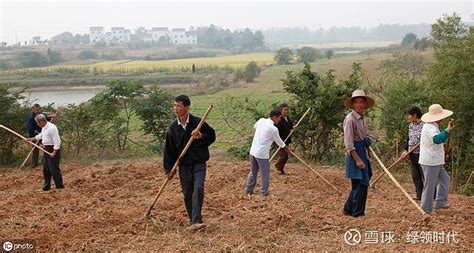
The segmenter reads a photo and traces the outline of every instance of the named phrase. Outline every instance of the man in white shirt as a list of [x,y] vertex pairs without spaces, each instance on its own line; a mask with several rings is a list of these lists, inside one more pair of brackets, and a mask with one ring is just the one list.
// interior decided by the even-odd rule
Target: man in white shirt
[[51,153],[51,155],[44,154],[44,161],[43,168],[44,182],[43,191],[49,191],[51,187],[51,178],[53,178],[55,185],[57,189],[63,189],[64,187],[63,180],[60,169],[60,162],[61,154],[60,150],[61,140],[58,131],[57,127],[52,123],[48,122],[46,117],[42,114],[38,114],[35,118],[36,123],[42,128],[41,133],[32,138],[28,138],[29,141],[37,141],[42,140],[45,150]]
[[253,194],[253,191],[256,184],[257,175],[260,168],[262,175],[261,194],[266,197],[269,193],[269,181],[270,171],[269,154],[272,143],[274,142],[282,149],[289,154],[290,152],[288,148],[280,137],[278,130],[274,125],[279,123],[281,119],[281,110],[271,110],[269,118],[262,118],[257,121],[254,126],[255,132],[250,152],[250,171],[247,179],[246,192],[249,196]]

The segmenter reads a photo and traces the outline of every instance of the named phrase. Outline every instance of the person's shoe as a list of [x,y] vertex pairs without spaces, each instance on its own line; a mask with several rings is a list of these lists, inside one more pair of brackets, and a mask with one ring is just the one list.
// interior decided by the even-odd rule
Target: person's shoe
[[351,214],[344,208],[343,207],[341,211],[343,215],[348,216]]
[[447,205],[435,205],[435,207],[433,208],[438,209],[446,209],[450,208],[449,204],[445,204]]
[[59,190],[64,189],[64,185],[60,185],[62,186],[56,186],[56,189]]
[[206,224],[204,223],[195,223],[193,224],[186,229],[190,230],[195,231],[202,229],[206,227]]
[[411,199],[418,201],[422,200],[420,199],[422,198],[414,197]]
[[46,187],[43,187],[42,190],[43,191],[45,192],[50,191],[50,188]]
[[254,193],[247,193],[247,197],[249,201],[250,200],[253,194]]
[[280,175],[284,175],[285,173],[284,169],[282,168],[277,168],[279,167],[275,168],[278,170]]

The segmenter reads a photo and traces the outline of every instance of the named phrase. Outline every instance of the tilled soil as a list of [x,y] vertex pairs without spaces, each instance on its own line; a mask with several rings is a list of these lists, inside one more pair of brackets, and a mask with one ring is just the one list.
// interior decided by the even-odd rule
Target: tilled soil
[[[259,251],[302,250],[328,251],[351,250],[470,250],[474,248],[473,198],[450,193],[450,208],[435,211],[430,222],[422,222],[420,213],[386,177],[378,185],[378,189],[370,189],[365,217],[355,218],[342,215],[341,209],[351,186],[340,168],[314,168],[344,193],[341,197],[313,173],[301,164],[289,163],[287,170],[290,174],[281,176],[273,170],[271,176],[271,195],[267,197],[255,195],[249,200],[244,193],[244,186],[249,166],[247,162],[225,161],[210,161],[208,167],[203,214],[207,227],[198,231],[187,230],[189,223],[185,210],[178,178],[174,178],[158,201],[152,213],[154,218],[149,220],[143,216],[165,178],[159,161],[142,161],[106,162],[85,166],[70,163],[61,166],[66,188],[45,193],[41,191],[43,172],[39,169],[0,169],[0,243],[9,240],[30,240],[39,251],[75,251],[79,250],[96,251],[124,250],[131,251],[242,251],[255,250]],[[350,246],[344,239],[350,229],[358,230],[361,234],[359,243]],[[413,185],[405,182],[404,187],[413,195]],[[350,244],[358,241],[347,237]]]

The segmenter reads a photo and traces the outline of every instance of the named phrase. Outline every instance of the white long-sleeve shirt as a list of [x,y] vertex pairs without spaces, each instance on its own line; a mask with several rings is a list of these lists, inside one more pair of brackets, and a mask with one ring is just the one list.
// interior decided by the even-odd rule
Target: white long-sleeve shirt
[[252,145],[250,151],[250,155],[256,158],[263,159],[269,159],[269,153],[272,143],[275,142],[280,148],[284,148],[285,144],[279,135],[278,129],[274,125],[273,121],[269,118],[260,118],[254,125],[255,133],[253,139]]
[[438,124],[434,123],[425,123],[422,128],[421,136],[420,141],[420,151],[419,164],[429,166],[437,166],[445,164],[445,157],[444,144],[442,143],[438,144],[434,143],[433,137],[441,133]]
[[53,146],[54,151],[55,150],[59,150],[60,149],[61,141],[57,127],[52,123],[48,122],[47,122],[45,126],[42,129],[41,133],[35,136],[36,141],[37,140],[42,140],[42,144],[46,146]]

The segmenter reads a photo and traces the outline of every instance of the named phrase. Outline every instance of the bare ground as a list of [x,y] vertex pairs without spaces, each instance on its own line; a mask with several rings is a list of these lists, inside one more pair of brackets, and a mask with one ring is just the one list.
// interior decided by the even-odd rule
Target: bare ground
[[[333,168],[318,168],[320,173],[345,193],[339,197],[314,174],[300,164],[289,164],[290,175],[281,176],[271,172],[271,197],[254,196],[250,201],[242,192],[248,170],[248,162],[210,161],[208,171],[203,215],[208,227],[199,231],[190,231],[177,177],[169,185],[153,210],[154,220],[143,219],[146,210],[164,179],[160,161],[144,161],[107,162],[86,166],[70,163],[62,166],[66,189],[47,193],[41,192],[42,172],[37,170],[0,169],[0,240],[26,239],[32,240],[39,251],[75,251],[79,250],[96,251],[124,250],[139,251],[149,250],[172,251],[184,250],[199,251],[256,251],[307,250],[321,251],[376,250],[456,250],[469,251],[474,248],[473,198],[451,194],[450,199],[451,208],[435,212],[430,223],[420,222],[421,215],[393,184],[386,178],[380,182],[379,188],[370,190],[365,217],[355,218],[342,215],[340,211],[350,186],[341,169]],[[408,232],[425,236],[434,233],[449,233],[454,236],[444,242],[430,243],[421,240],[416,243],[407,242]],[[365,234],[373,231],[381,241],[381,234],[394,233],[394,242],[369,244]],[[362,235],[360,244],[352,246],[344,242],[344,234],[350,229],[358,229]],[[413,193],[412,184],[404,184],[405,188]]]

